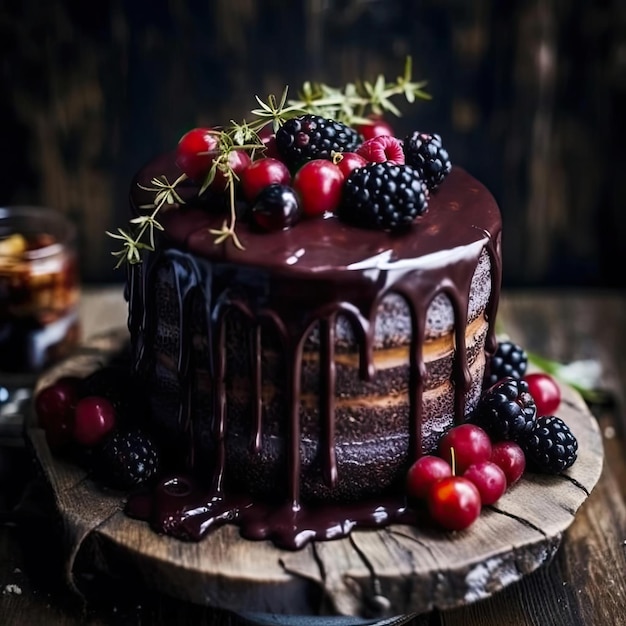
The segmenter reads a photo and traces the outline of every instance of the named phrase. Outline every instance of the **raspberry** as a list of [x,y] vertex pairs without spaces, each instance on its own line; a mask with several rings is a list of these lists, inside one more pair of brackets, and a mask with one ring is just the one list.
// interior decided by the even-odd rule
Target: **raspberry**
[[116,431],[104,441],[99,451],[96,471],[100,479],[108,485],[115,488],[128,489],[144,483],[155,476],[159,467],[159,454],[155,444],[149,436],[139,429],[131,431]]
[[520,379],[525,375],[528,363],[528,358],[526,352],[518,345],[510,341],[503,341],[498,343],[496,351],[491,357],[488,363],[488,373],[486,379],[486,386],[490,387],[502,379],[509,377]]
[[370,163],[351,172],[344,184],[344,195],[337,212],[340,219],[361,227],[397,231],[410,226],[416,217],[424,213],[428,207],[427,192],[425,186],[414,169],[407,165],[398,165],[388,162]]
[[406,163],[414,167],[428,186],[429,191],[435,191],[450,172],[452,168],[448,153],[443,147],[441,137],[436,134],[428,134],[415,131],[404,139],[404,150]]
[[534,427],[536,420],[537,408],[534,400],[529,392],[528,385],[524,380],[518,380],[511,378],[505,378],[484,392],[478,404],[477,409],[472,421],[483,428],[491,437],[493,441],[506,440],[519,442],[527,437]]
[[316,159],[332,160],[332,152],[355,152],[361,142],[361,138],[355,129],[337,121],[312,114],[308,114],[287,120],[284,124],[276,133],[276,146],[286,164],[294,170],[301,166],[305,162]]
[[538,418],[535,425],[530,434],[521,444],[524,451],[529,469],[542,473],[557,474],[562,472],[573,464],[577,458],[578,442],[568,426],[562,419],[555,416],[546,416]]
[[397,164],[405,164],[405,157],[401,142],[393,136],[382,135],[367,140],[358,148],[357,153],[369,162],[383,162],[388,161]]

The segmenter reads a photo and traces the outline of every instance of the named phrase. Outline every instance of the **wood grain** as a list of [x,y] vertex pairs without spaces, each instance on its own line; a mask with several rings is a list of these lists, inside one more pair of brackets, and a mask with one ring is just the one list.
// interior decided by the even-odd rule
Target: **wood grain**
[[[333,614],[372,617],[453,608],[487,598],[551,560],[576,513],[598,481],[603,463],[603,448],[598,426],[579,395],[564,386],[560,414],[582,444],[576,464],[563,476],[528,475],[493,506],[486,509],[469,531],[448,534],[437,529],[396,525],[380,531],[356,531],[347,539],[316,543],[299,552],[280,551],[268,542],[242,541],[235,526],[223,526],[198,543],[188,543],[155,534],[148,525],[124,516],[122,496],[99,489],[81,469],[51,456],[41,429],[32,427],[27,431],[40,466],[49,481],[66,534],[66,574],[71,585],[75,586],[75,560],[84,548],[95,557],[98,567],[114,578],[141,579],[143,584],[183,600],[235,611],[242,606],[257,612],[314,615],[324,611]],[[39,389],[63,374],[86,374],[107,361],[126,339],[125,330],[96,337],[75,357],[50,370],[38,383]]]

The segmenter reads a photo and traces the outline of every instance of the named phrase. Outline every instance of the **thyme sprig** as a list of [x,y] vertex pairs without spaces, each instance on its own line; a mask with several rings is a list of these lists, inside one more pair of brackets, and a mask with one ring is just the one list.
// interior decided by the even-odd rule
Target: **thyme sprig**
[[[243,245],[236,232],[235,187],[239,178],[231,164],[232,153],[236,150],[246,150],[254,159],[256,152],[266,150],[259,134],[270,123],[274,133],[289,119],[307,113],[338,120],[348,125],[372,123],[371,115],[382,115],[386,113],[401,116],[400,110],[392,101],[393,97],[402,96],[411,104],[418,98],[427,100],[431,97],[425,90],[426,82],[412,80],[412,60],[409,55],[406,60],[403,74],[389,83],[381,73],[374,82],[367,81],[348,83],[341,89],[329,86],[320,82],[304,82],[296,99],[289,99],[287,86],[278,99],[272,94],[264,101],[258,95],[254,97],[259,106],[251,110],[254,120],[237,123],[231,120],[231,125],[216,132],[218,144],[211,167],[201,184],[198,195],[202,195],[215,179],[218,172],[223,176],[229,196],[230,213],[220,229],[210,229],[217,245],[231,239],[236,248],[243,250]],[[131,219],[131,232],[118,228],[116,233],[106,232],[110,237],[122,241],[122,249],[111,253],[118,259],[116,268],[126,262],[133,264],[141,262],[141,253],[145,250],[154,251],[156,231],[164,230],[157,218],[161,210],[185,204],[175,187],[186,179],[183,173],[177,180],[170,184],[164,175],[153,178],[150,187],[139,186],[143,189],[154,193],[154,201],[138,208],[152,210],[150,214]]]

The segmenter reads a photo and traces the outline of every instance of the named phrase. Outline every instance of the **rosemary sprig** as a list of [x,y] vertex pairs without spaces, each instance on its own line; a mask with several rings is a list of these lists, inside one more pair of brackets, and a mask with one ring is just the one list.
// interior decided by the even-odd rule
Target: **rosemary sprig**
[[[111,253],[115,257],[119,258],[114,268],[118,268],[125,262],[132,264],[141,262],[141,250],[155,251],[155,230],[163,230],[163,226],[156,219],[158,214],[165,205],[184,204],[184,200],[180,196],[175,189],[176,185],[186,179],[186,175],[182,174],[174,183],[170,184],[165,176],[156,177],[151,180],[153,187],[146,187],[139,185],[143,190],[155,192],[154,203],[139,206],[142,209],[153,208],[151,215],[140,216],[129,221],[139,229],[134,236],[120,228],[116,234],[106,230],[107,235],[115,239],[123,241],[122,249]],[[142,242],[147,231],[148,235],[148,243]]]
[[[309,113],[335,119],[349,125],[372,123],[370,114],[379,115],[390,113],[398,117],[402,114],[391,99],[402,95],[411,104],[416,98],[430,99],[430,95],[424,90],[426,81],[415,82],[412,78],[412,57],[407,57],[403,74],[390,83],[380,74],[374,82],[366,81],[346,84],[342,89],[315,82],[305,82],[298,94],[298,99],[288,100],[288,87],[284,89],[279,99],[272,95],[268,95],[267,102],[255,95],[258,107],[251,110],[254,120],[237,123],[231,120],[231,126],[215,132],[218,137],[218,147],[210,169],[200,187],[198,195],[203,194],[213,182],[218,171],[223,175],[229,195],[230,214],[220,229],[210,229],[217,245],[231,239],[237,249],[245,249],[236,232],[235,188],[238,178],[230,162],[233,150],[246,150],[254,158],[256,152],[264,150],[264,145],[259,136],[260,131],[271,123],[274,133],[289,119],[299,115]],[[155,194],[153,203],[142,205],[139,209],[152,209],[151,214],[131,219],[131,233],[118,227],[117,234],[107,231],[107,235],[122,242],[122,249],[111,253],[118,259],[116,268],[127,262],[132,264],[141,262],[141,253],[145,250],[155,250],[155,231],[164,229],[157,218],[161,209],[184,204],[175,187],[188,177],[183,174],[171,185],[163,175],[151,180],[152,187],[140,187]]]

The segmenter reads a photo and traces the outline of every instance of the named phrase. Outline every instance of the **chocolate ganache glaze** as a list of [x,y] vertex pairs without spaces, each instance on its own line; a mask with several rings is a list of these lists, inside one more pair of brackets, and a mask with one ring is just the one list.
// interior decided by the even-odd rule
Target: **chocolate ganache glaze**
[[[221,522],[237,523],[244,538],[269,539],[283,548],[298,549],[311,540],[345,536],[354,526],[371,527],[416,519],[402,495],[403,480],[410,463],[433,448],[442,431],[465,420],[479,399],[486,354],[496,349],[494,326],[501,280],[501,217],[495,201],[486,188],[457,166],[430,199],[429,209],[408,232],[394,235],[347,225],[334,216],[303,220],[287,231],[256,233],[242,217],[236,227],[243,251],[228,241],[217,245],[209,229],[221,227],[228,214],[213,207],[211,198],[198,199],[198,187],[189,181],[176,188],[186,203],[160,215],[165,230],[156,250],[128,271],[129,324],[134,369],[149,385],[155,427],[184,462],[184,473],[165,478],[154,491],[129,499],[128,514],[149,520],[158,531],[196,541]],[[154,201],[150,180],[162,175],[174,181],[179,175],[170,153],[154,160],[137,174],[130,193],[133,213]]]

